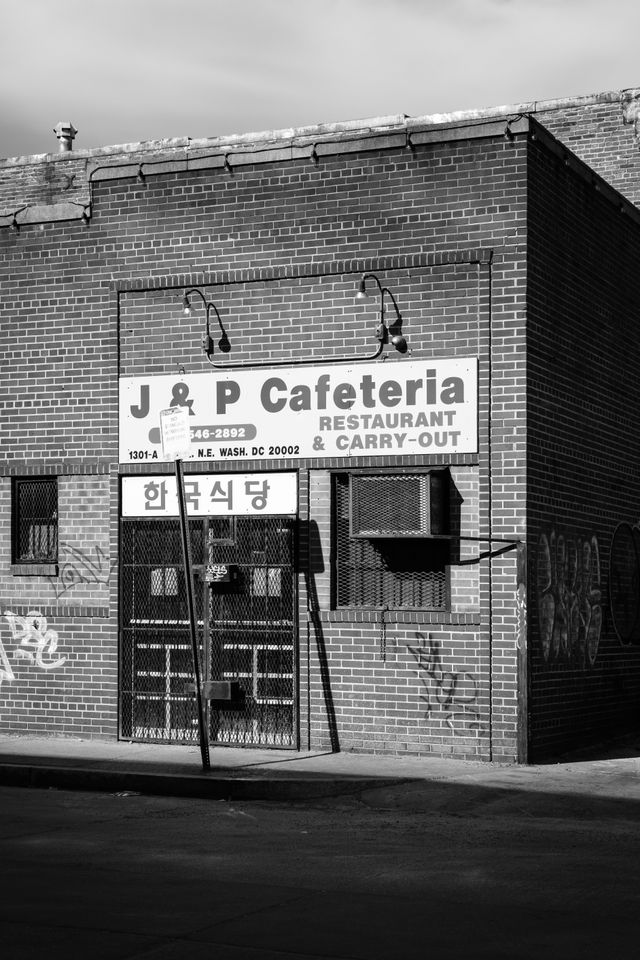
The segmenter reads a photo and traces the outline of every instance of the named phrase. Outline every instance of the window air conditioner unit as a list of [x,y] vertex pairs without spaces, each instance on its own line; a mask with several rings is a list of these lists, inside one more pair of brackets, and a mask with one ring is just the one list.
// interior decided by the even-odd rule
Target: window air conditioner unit
[[400,538],[429,537],[448,533],[448,470],[438,470],[422,474],[404,474],[384,475],[354,474],[350,476],[350,536],[356,538]]

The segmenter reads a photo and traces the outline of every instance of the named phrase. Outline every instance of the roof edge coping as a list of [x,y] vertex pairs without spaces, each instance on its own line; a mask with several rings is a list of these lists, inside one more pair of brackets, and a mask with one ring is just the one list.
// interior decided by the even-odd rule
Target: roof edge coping
[[508,115],[529,114],[613,102],[623,103],[640,97],[640,87],[630,87],[617,90],[567,98],[527,101],[519,103],[459,111],[412,116],[400,114],[286,128],[200,138],[183,137],[162,139],[74,150],[66,153],[47,153],[0,159],[0,166],[48,162],[66,162],[134,153],[181,149],[194,150],[256,143],[336,136],[358,132],[375,134],[386,131],[409,130],[416,126],[457,125],[470,121],[504,117]]

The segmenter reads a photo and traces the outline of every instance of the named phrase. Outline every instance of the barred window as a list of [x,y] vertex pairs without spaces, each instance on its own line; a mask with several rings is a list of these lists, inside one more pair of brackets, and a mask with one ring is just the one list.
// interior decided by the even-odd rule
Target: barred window
[[57,478],[53,477],[17,478],[13,479],[13,533],[12,542],[13,562],[17,564],[27,564],[56,563],[58,556],[58,497]]
[[334,600],[337,607],[386,607],[390,609],[415,608],[445,611],[449,606],[448,571],[450,560],[449,541],[433,537],[446,532],[447,508],[446,471],[419,474],[335,475],[334,480]]

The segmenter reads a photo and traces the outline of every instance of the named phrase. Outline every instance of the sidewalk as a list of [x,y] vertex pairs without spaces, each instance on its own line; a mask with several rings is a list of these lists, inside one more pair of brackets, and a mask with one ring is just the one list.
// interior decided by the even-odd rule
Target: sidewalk
[[391,805],[419,809],[446,808],[449,813],[463,785],[465,798],[482,796],[482,806],[501,798],[533,794],[550,799],[561,797],[574,805],[580,798],[623,805],[640,801],[640,733],[636,733],[604,746],[587,758],[533,766],[516,766],[450,759],[344,753],[317,753],[210,747],[211,770],[203,772],[199,746],[169,745],[53,738],[46,739],[0,736],[0,785],[139,793],[230,800],[301,801],[348,794],[367,795],[372,805],[384,805],[386,796]]

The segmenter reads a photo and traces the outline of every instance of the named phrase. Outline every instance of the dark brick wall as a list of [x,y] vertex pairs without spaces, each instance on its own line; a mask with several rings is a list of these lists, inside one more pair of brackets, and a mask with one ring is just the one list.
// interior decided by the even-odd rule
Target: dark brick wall
[[597,183],[574,175],[559,152],[554,154],[538,141],[530,143],[528,188],[527,419],[528,479],[530,734],[533,758],[608,731],[635,717],[640,689],[640,648],[620,644],[613,628],[609,598],[611,539],[619,521],[635,523],[640,515],[640,491],[637,476],[640,340],[638,333],[640,302],[636,280],[640,243],[640,226],[600,192]]
[[543,102],[534,117],[555,137],[616,189],[635,204],[640,206],[640,144],[637,119],[640,111],[640,98],[637,91],[630,91],[628,95],[623,91],[617,94],[603,95],[594,102],[569,101],[552,109],[546,109]]

